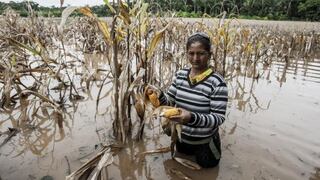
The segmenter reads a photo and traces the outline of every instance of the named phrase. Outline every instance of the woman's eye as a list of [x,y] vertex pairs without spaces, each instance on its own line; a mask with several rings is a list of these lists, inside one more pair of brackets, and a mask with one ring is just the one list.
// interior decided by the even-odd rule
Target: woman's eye
[[195,55],[200,56],[208,55],[207,54],[207,52],[188,52],[188,55],[192,57]]

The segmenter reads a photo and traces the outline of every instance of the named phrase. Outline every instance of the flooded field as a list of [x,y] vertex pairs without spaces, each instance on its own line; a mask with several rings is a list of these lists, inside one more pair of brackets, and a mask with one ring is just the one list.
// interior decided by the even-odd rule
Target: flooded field
[[[114,163],[108,167],[108,174],[110,179],[180,179],[175,175],[170,173],[170,169],[178,169],[193,179],[213,179],[271,179],[320,179],[320,173],[320,124],[318,120],[320,104],[320,59],[305,65],[303,61],[297,61],[297,65],[293,64],[285,73],[281,63],[274,63],[271,68],[263,71],[262,76],[259,80],[238,76],[229,81],[230,98],[228,108],[228,117],[221,129],[223,155],[219,167],[205,170],[193,171],[182,166],[171,159],[170,152],[166,153],[138,156],[145,151],[169,146],[171,140],[158,128],[146,127],[147,133],[141,142],[132,141],[116,155]],[[57,128],[51,125],[45,126],[40,129],[29,127],[24,128],[6,144],[1,147],[0,175],[2,179],[38,179],[47,175],[51,176],[55,179],[63,179],[69,173],[74,170],[96,153],[100,143],[108,141],[108,137],[112,137],[110,130],[111,121],[107,115],[99,115],[95,117],[95,100],[86,97],[83,101],[77,102],[74,109],[70,112],[72,118],[68,120],[69,126],[65,129],[64,136],[56,132]],[[28,139],[35,131],[46,131],[46,136],[40,136],[40,141]],[[10,127],[12,122],[2,120],[1,127],[1,133]],[[100,105],[101,109],[108,106],[108,100],[103,100]],[[91,59],[99,60],[92,55]],[[2,119],[7,119],[2,113]]]
[[[23,52],[28,58],[27,66],[19,66],[27,61],[19,55],[13,56],[1,47],[1,59],[10,59],[11,66],[1,62],[1,72],[0,147],[0,179],[4,180],[63,179],[77,169],[100,151],[102,146],[114,145],[115,149],[113,163],[103,170],[108,179],[196,179],[217,179],[221,180],[242,179],[293,179],[320,180],[320,94],[320,58],[317,44],[311,44],[316,48],[306,48],[309,42],[319,42],[319,23],[310,23],[307,30],[312,35],[306,34],[300,29],[296,31],[296,35],[281,36],[275,32],[286,27],[288,22],[278,22],[276,29],[264,31],[273,34],[264,36],[261,27],[266,21],[249,22],[246,27],[259,26],[260,31],[249,30],[249,38],[253,38],[252,44],[247,47],[271,50],[270,54],[281,54],[281,58],[263,53],[258,61],[249,59],[247,55],[249,51],[238,50],[237,40],[231,45],[226,60],[226,79],[228,83],[229,97],[226,122],[220,128],[222,143],[222,158],[218,167],[209,169],[192,170],[183,166],[172,160],[170,152],[146,154],[144,152],[170,146],[170,138],[163,133],[158,121],[146,122],[143,137],[140,141],[135,140],[139,125],[136,115],[132,115],[132,135],[127,138],[126,143],[119,142],[112,132],[114,127],[111,107],[115,101],[113,95],[112,68],[109,64],[113,57],[109,54],[112,48],[101,41],[102,36],[95,34],[93,28],[82,34],[76,31],[80,29],[85,30],[87,21],[81,21],[82,25],[77,24],[65,34],[65,44],[60,44],[59,38],[44,41],[51,42],[54,50],[47,52],[48,59],[39,54],[49,66],[40,66],[35,54]],[[165,54],[175,56],[170,61],[166,60],[159,69],[151,69],[156,76],[150,76],[151,84],[164,85],[169,80],[177,67],[186,65],[184,54],[184,40],[181,34],[200,29],[183,28],[183,22],[167,32],[178,32],[179,37],[168,36],[162,45],[169,53]],[[286,38],[292,42],[301,34],[304,51],[286,51]],[[159,52],[155,52],[155,59],[159,60],[169,58]],[[257,47],[257,36],[261,36],[260,44],[274,42],[273,46],[263,45]],[[138,60],[132,60],[133,64],[130,68],[133,72],[139,65]],[[225,31],[216,30],[214,35],[224,36]],[[127,52],[124,43],[120,45],[119,51]],[[300,44],[291,43],[290,49],[297,49]],[[223,60],[218,48],[215,58]],[[280,38],[284,45],[277,47],[277,43]],[[20,67],[29,67],[27,75],[23,74],[27,70]],[[229,31],[231,37],[237,38],[238,34],[234,35]],[[6,93],[8,89],[12,90],[10,96]],[[45,28],[42,33],[51,33]],[[154,62],[154,67],[159,67],[159,63]],[[120,81],[120,87],[127,82]],[[223,47],[220,43],[213,47]],[[248,31],[237,30],[243,34]],[[19,36],[10,36],[14,40]],[[14,99],[8,103],[8,97]],[[15,93],[22,93],[17,98]],[[126,57],[120,53],[119,58]],[[56,76],[61,77],[63,84]],[[13,76],[5,75],[13,72]],[[242,58],[236,55],[242,53]],[[241,60],[247,58],[244,64]],[[124,67],[121,72],[127,72]],[[17,78],[9,81],[10,77]],[[52,59],[57,62],[51,64]],[[249,66],[249,60],[253,65]],[[37,91],[31,88],[37,87]]]

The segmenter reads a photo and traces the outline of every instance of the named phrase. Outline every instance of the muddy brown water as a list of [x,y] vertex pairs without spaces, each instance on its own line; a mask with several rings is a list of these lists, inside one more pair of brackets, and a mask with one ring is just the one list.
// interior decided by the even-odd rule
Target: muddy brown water
[[[260,72],[262,76],[258,80],[242,76],[237,76],[229,80],[228,86],[230,94],[228,106],[227,118],[220,130],[222,137],[222,158],[219,166],[215,168],[196,171],[185,168],[171,159],[170,153],[153,154],[142,157],[136,155],[145,151],[169,146],[170,139],[162,133],[155,122],[155,127],[147,125],[145,131],[145,135],[142,141],[132,141],[115,156],[113,164],[107,168],[109,179],[180,179],[176,175],[171,173],[171,169],[176,169],[193,179],[301,179],[320,179],[320,124],[319,120],[320,112],[320,60],[316,59],[307,66],[301,61],[284,71],[284,63],[274,62],[271,68]],[[35,141],[36,134],[29,133],[31,127],[26,127],[24,132],[19,133],[0,149],[0,174],[2,179],[40,179],[45,176],[51,176],[55,179],[64,179],[67,174],[77,169],[83,163],[97,153],[97,148],[100,142],[108,142],[111,138],[111,122],[108,115],[95,115],[95,98],[78,102],[69,121],[69,127],[64,128],[64,138],[60,138],[62,134],[57,132],[57,128],[48,125],[43,127],[43,131],[47,131],[47,136],[41,138],[41,143]],[[106,98],[100,102],[99,111],[103,112],[110,103]],[[12,122],[3,120],[0,127],[1,133],[10,127]],[[5,135],[1,135],[1,143]],[[93,88],[92,93],[98,90]],[[2,120],[5,115],[1,114]],[[34,148],[39,151],[30,150]]]
[[[282,62],[273,62],[270,68],[263,70],[259,69],[260,79],[254,79],[240,75],[228,80],[229,99],[226,122],[220,128],[222,140],[222,158],[218,167],[196,171],[184,167],[172,160],[170,153],[153,154],[142,157],[137,155],[145,151],[169,146],[170,138],[164,135],[155,121],[154,126],[146,125],[144,139],[138,142],[133,140],[114,157],[114,163],[107,168],[109,179],[181,179],[170,171],[176,169],[193,179],[219,179],[223,180],[238,179],[308,179],[313,180],[320,179],[320,94],[320,59],[316,59],[312,62],[305,63],[301,60],[285,69]],[[23,126],[21,131],[0,148],[0,179],[7,180],[41,179],[46,176],[50,176],[57,180],[65,179],[65,176],[79,168],[82,164],[95,155],[101,142],[106,143],[112,139],[111,127],[112,123],[108,114],[104,114],[106,107],[110,106],[110,99],[105,98],[100,101],[99,114],[96,116],[96,95],[91,98],[87,95],[84,100],[78,101],[68,108],[68,114],[65,120],[67,124],[61,132],[55,123],[46,122],[39,127],[32,125]],[[6,131],[8,127],[16,125],[7,114],[1,113],[0,118],[0,132]],[[93,86],[90,94],[96,94],[99,87]],[[0,135],[0,144],[4,141],[7,135]],[[104,94],[107,90],[111,87],[104,87]],[[11,116],[17,117],[18,113]]]

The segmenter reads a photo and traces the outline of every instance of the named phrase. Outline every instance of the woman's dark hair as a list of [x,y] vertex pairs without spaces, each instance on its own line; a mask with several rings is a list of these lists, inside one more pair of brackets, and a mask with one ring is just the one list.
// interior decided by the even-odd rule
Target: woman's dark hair
[[188,38],[187,42],[187,46],[186,44],[187,51],[190,48],[191,44],[195,43],[196,42],[200,42],[204,47],[207,52],[210,52],[211,50],[211,43],[210,38],[206,33],[200,32],[198,32],[193,34]]

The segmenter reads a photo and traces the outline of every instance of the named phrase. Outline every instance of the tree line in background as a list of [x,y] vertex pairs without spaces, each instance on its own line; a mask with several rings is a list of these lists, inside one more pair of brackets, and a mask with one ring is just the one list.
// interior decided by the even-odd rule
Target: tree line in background
[[[8,3],[0,2],[0,15],[8,8],[10,8],[16,11],[23,17],[27,17],[28,15],[28,3],[30,4],[31,8],[35,11],[36,11],[38,16],[49,17],[61,17],[61,14],[65,7],[57,7],[53,6],[49,7],[40,6],[38,3],[30,1],[18,2],[11,1]],[[108,9],[105,5],[102,5],[98,6],[94,6],[90,8],[99,16],[107,16],[111,15],[111,12],[106,9]],[[74,12],[72,16],[82,16],[82,14],[78,12]],[[57,0],[58,3],[59,0]]]
[[[181,17],[201,17],[206,14],[210,16],[216,16],[226,11],[230,18],[231,17],[250,19],[282,20],[295,20],[318,21],[320,20],[320,0],[145,0],[145,2],[149,3],[149,10],[160,16],[162,16],[169,12],[176,12],[176,16]],[[39,16],[50,17],[60,17],[62,12],[65,7],[44,7],[34,2],[29,2],[32,8],[37,12]],[[8,3],[0,2],[0,15],[9,7],[19,12],[21,16],[28,16],[27,2],[15,2],[11,1]],[[101,17],[104,16],[109,16],[112,14],[105,5],[91,6],[94,13]],[[80,16],[81,14],[74,13],[73,16]]]

